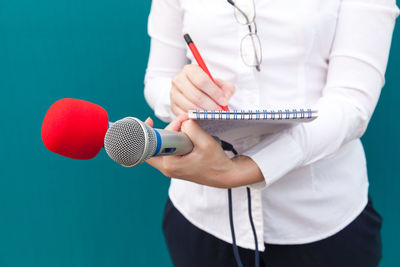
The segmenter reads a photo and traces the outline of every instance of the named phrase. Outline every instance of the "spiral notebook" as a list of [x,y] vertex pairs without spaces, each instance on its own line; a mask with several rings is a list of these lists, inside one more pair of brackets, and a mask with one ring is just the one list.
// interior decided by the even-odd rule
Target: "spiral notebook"
[[195,120],[209,133],[227,141],[236,140],[250,135],[257,136],[275,133],[296,125],[297,124],[310,122],[314,120],[318,117],[318,112],[319,111],[307,108],[284,109],[242,110],[232,110],[228,111],[216,110],[190,110],[188,113],[189,118]]

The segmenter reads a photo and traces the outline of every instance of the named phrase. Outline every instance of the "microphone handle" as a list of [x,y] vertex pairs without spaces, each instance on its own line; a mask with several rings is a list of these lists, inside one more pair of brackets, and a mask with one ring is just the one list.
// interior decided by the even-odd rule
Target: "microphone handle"
[[[180,132],[176,132],[159,129],[154,129],[157,137],[157,146],[161,146],[156,149],[156,153],[152,156],[178,155],[184,155],[191,152],[193,149],[193,144],[189,138],[185,133]],[[221,140],[218,137],[214,136],[213,137],[221,146],[222,144]]]
[[157,137],[157,145],[156,152],[153,156],[177,155],[184,155],[191,152],[193,149],[193,144],[189,138],[185,133],[180,132],[176,132],[159,129],[154,129]]

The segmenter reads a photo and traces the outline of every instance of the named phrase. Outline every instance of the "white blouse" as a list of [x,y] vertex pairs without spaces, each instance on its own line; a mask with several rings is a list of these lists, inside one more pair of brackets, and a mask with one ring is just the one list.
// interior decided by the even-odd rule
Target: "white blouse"
[[[225,0],[153,0],[147,31],[151,37],[151,49],[145,81],[145,97],[157,117],[165,121],[171,120],[174,116],[170,109],[169,93],[172,79],[188,62],[195,62],[183,39],[183,33],[189,33],[196,44],[213,76],[235,83],[236,91],[229,104],[230,109],[268,109],[276,107],[309,106],[319,110],[319,117],[314,122],[299,124],[278,134],[255,136],[245,132],[240,140],[230,140],[239,152],[252,158],[263,173],[265,181],[252,186],[253,217],[259,239],[259,248],[264,249],[263,243],[280,244],[298,244],[317,241],[337,233],[358,216],[367,203],[368,185],[365,155],[359,138],[364,134],[384,84],[384,78],[395,20],[399,13],[395,0],[255,0],[256,21],[262,48],[262,61],[260,73],[244,64],[240,54],[240,41],[248,32],[248,28],[238,23],[234,15],[234,8]],[[222,240],[231,242],[228,214],[227,190],[208,187],[172,178],[169,195],[174,205],[191,223]],[[247,211],[246,187],[233,188],[233,213],[238,246],[254,249],[254,243]]]

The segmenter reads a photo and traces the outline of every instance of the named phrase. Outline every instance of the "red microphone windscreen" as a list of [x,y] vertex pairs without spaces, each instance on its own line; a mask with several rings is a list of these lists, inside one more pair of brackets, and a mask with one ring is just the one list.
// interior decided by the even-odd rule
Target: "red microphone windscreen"
[[48,110],[43,121],[41,132],[41,137],[46,148],[55,153],[74,159],[90,159],[96,156],[104,145],[104,138],[107,131],[109,122],[107,113],[104,108],[89,102],[76,99],[67,98],[56,101]]

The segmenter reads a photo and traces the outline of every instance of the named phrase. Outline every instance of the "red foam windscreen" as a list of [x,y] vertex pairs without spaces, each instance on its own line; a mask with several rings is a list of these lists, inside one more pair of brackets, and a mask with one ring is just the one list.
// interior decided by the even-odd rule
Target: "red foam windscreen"
[[41,137],[46,148],[55,153],[74,159],[90,159],[96,156],[104,145],[104,138],[108,128],[108,115],[104,108],[87,101],[68,98],[56,101],[48,110],[43,121],[41,132]]

